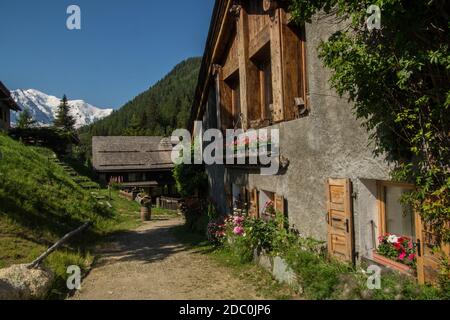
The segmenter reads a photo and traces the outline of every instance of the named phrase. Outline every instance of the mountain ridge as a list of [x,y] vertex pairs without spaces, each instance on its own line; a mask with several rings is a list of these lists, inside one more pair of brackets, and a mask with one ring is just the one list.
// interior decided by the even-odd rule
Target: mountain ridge
[[[60,103],[60,99],[54,96],[45,93],[35,89],[17,89],[11,91],[11,95],[15,102],[23,109],[28,108],[34,118],[39,126],[48,126],[52,124],[55,118]],[[75,128],[79,128],[91,124],[108,116],[113,113],[113,109],[109,108],[99,108],[92,105],[81,99],[67,101],[71,107],[70,113],[76,120]],[[11,117],[11,122],[14,127],[16,123],[20,112],[12,112]]]

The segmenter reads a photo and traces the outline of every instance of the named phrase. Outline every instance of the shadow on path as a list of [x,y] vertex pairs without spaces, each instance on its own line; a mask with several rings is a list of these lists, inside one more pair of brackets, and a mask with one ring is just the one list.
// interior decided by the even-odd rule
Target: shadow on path
[[121,262],[141,262],[147,264],[163,260],[170,256],[190,249],[181,243],[173,236],[172,232],[176,227],[182,223],[181,220],[176,224],[154,226],[148,229],[149,225],[156,223],[160,224],[170,220],[166,219],[160,219],[155,221],[149,222],[145,225],[137,230],[123,233],[116,235],[110,244],[105,248],[97,250],[97,254],[101,256],[96,266],[102,266],[106,264]]

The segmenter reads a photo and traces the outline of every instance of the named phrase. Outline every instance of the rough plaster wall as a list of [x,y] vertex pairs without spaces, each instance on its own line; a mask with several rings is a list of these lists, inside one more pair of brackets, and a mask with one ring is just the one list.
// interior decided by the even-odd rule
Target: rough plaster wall
[[[360,179],[356,182],[358,191],[358,195],[355,204],[355,209],[359,214],[359,227],[355,230],[357,242],[356,243],[356,250],[360,256],[364,256],[370,258],[372,257],[372,252],[375,248],[379,230],[378,220],[379,214],[377,203],[377,185],[375,180]],[[373,224],[370,224],[372,220]]]
[[[216,206],[216,208],[220,214],[228,214],[227,201],[225,191],[225,182],[227,179],[225,166],[221,165],[206,165],[206,172],[208,176],[209,190],[209,197]],[[217,116],[216,109],[215,88],[211,87],[209,94],[208,101],[206,106],[206,110],[203,119],[203,130],[216,127],[217,123],[214,118]]]
[[[359,193],[358,178],[375,179],[388,179],[388,165],[380,158],[375,158],[372,152],[373,147],[369,146],[368,134],[353,114],[351,105],[344,99],[339,98],[335,92],[330,87],[328,83],[330,72],[324,68],[322,62],[318,57],[317,48],[321,40],[325,40],[337,28],[332,18],[326,18],[322,16],[306,26],[308,81],[311,111],[310,115],[305,118],[283,123],[273,127],[280,129],[280,144],[281,154],[290,160],[290,166],[285,174],[271,177],[261,176],[257,174],[250,174],[248,178],[250,186],[265,190],[272,191],[282,195],[287,199],[288,210],[290,222],[304,234],[322,240],[326,240],[326,179],[331,177],[338,178],[351,178],[354,185],[354,192]],[[359,229],[361,225],[366,225],[366,214],[363,215],[364,221],[360,221],[359,209],[355,200],[354,206],[356,243],[358,248],[361,236]]]

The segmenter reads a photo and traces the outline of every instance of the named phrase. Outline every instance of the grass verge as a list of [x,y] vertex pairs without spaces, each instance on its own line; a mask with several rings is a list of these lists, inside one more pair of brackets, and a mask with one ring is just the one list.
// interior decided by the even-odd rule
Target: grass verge
[[[101,200],[92,195],[90,190],[85,189],[73,179],[64,167],[51,160],[54,156],[53,152],[47,149],[26,146],[0,133],[0,269],[15,264],[29,263],[65,234],[77,228],[87,221],[93,222],[93,226],[82,234],[78,235],[47,259],[44,264],[56,273],[55,285],[49,297],[53,299],[64,298],[67,292],[65,284],[67,276],[66,271],[68,266],[77,265],[86,272],[93,260],[90,250],[95,243],[114,233],[130,229],[139,225],[139,204],[121,199],[114,192],[109,207],[105,200]],[[99,196],[104,195],[105,190],[97,190]]]

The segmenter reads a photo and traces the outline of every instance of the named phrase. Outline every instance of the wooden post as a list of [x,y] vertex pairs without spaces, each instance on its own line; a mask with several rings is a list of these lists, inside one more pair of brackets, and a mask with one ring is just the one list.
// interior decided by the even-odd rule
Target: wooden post
[[77,229],[67,234],[52,246],[45,252],[41,255],[28,266],[28,269],[32,269],[38,267],[43,261],[45,259],[52,253],[56,250],[69,239],[75,235],[83,231],[93,223],[91,222],[87,222]]
[[272,20],[270,26],[270,40],[271,52],[272,74],[273,100],[273,116],[272,118],[274,122],[279,122],[284,120],[284,105],[283,88],[282,57],[281,23],[280,14],[280,9],[276,9]]

